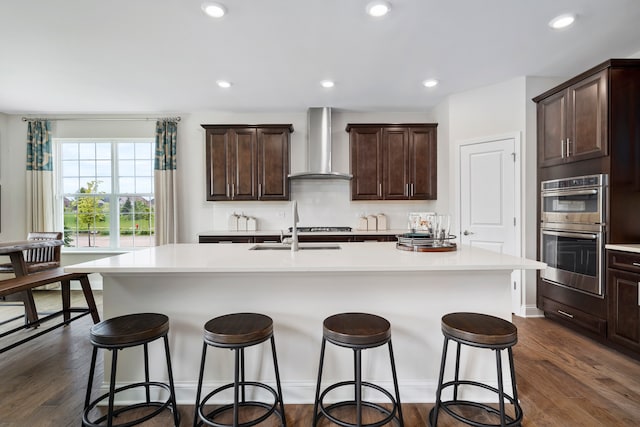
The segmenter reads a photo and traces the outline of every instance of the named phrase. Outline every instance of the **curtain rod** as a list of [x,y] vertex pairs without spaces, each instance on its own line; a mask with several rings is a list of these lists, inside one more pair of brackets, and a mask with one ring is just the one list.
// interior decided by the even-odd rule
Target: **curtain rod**
[[22,121],[35,121],[39,120],[60,121],[142,121],[159,120],[180,121],[181,117],[160,117],[152,118],[154,117],[142,118],[112,118],[102,117],[92,118],[86,117],[74,118],[70,117],[56,118],[34,118],[22,117]]

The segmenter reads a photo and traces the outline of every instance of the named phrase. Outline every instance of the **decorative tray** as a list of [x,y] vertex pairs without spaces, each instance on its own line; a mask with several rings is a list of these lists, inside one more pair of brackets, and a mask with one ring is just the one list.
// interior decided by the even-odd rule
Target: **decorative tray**
[[430,233],[406,233],[396,236],[398,240],[395,247],[400,250],[419,252],[440,252],[457,251],[457,244],[451,241],[457,237],[453,235],[449,235],[442,239],[433,238]]

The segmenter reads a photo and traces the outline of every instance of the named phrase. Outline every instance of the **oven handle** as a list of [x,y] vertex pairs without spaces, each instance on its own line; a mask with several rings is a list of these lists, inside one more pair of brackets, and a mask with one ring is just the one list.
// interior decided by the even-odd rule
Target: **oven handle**
[[570,237],[586,239],[597,240],[598,236],[596,234],[582,233],[576,233],[560,231],[550,231],[543,229],[542,232],[544,234],[557,236],[564,237]]
[[553,197],[557,196],[576,195],[587,195],[598,194],[599,190],[595,189],[584,189],[582,190],[578,190],[556,191],[542,191],[541,194],[542,197]]

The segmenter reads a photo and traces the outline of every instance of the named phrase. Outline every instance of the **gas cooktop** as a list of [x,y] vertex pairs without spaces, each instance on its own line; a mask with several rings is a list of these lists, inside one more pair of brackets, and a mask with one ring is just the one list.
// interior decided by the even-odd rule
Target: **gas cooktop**
[[[312,227],[297,227],[297,232],[351,232],[353,228],[349,227],[338,227],[328,226],[330,227],[324,226],[316,226]],[[291,232],[293,231],[293,227],[289,227],[288,231]]]

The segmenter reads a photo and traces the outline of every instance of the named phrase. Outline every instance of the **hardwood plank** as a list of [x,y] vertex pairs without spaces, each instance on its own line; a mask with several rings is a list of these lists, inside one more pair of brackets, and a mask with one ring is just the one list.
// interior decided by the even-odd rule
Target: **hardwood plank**
[[[597,343],[547,319],[531,319],[513,318],[519,333],[519,341],[514,350],[519,395],[524,412],[523,427],[559,426],[640,426],[640,362]],[[80,422],[92,348],[87,338],[92,322],[88,315],[66,327],[59,329],[3,354],[0,358],[0,427],[40,427],[79,426]],[[425,427],[427,415],[432,406],[430,403],[402,404],[406,427]],[[311,422],[313,405],[285,405],[288,427],[309,426]],[[38,307],[44,310],[59,308],[61,299],[59,291],[34,291]],[[193,405],[180,405],[182,426],[191,426],[193,418]],[[22,307],[0,305],[0,320],[23,311]],[[146,426],[171,426],[170,414],[163,415],[144,424]],[[447,427],[460,425],[445,414],[440,414],[439,427]],[[71,291],[72,304],[80,305],[85,302],[81,291]],[[102,294],[95,291],[97,307],[102,311]],[[102,367],[99,362],[96,377],[96,388],[102,377]],[[277,427],[278,422],[274,418],[261,427]],[[325,421],[319,427],[331,425]],[[425,401],[433,399],[433,396],[426,396]]]

